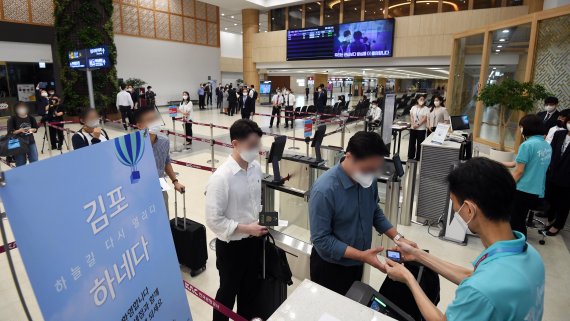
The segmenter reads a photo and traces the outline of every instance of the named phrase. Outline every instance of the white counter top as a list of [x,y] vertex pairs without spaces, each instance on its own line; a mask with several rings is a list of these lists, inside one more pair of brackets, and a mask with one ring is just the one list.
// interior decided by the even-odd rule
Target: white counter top
[[460,150],[461,144],[453,141],[446,140],[442,145],[434,143],[432,143],[432,138],[433,140],[434,133],[432,133],[423,141],[421,145],[424,146],[428,146],[444,148],[452,149],[456,149]]
[[395,319],[388,317],[346,297],[340,295],[309,280],[304,280],[298,287],[289,297],[267,321],[356,321],[394,321]]

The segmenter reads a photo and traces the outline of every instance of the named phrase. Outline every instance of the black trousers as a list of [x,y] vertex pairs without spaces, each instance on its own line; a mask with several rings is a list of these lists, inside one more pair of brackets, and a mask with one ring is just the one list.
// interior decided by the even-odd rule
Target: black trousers
[[526,236],[527,234],[527,230],[526,223],[529,210],[538,208],[540,204],[540,200],[538,195],[526,193],[521,191],[517,190],[515,194],[514,210],[511,216],[510,223],[512,230],[518,231],[522,233]]
[[288,127],[289,121],[291,121],[291,127],[295,126],[294,125],[294,120],[289,118],[290,117],[292,118],[294,115],[294,107],[292,106],[285,106],[285,127]]
[[[232,310],[237,297],[237,313],[249,321],[256,316],[253,300],[259,288],[259,280],[260,265],[262,254],[262,238],[247,238],[237,241],[227,242],[216,240],[216,266],[219,272],[220,282],[220,286],[217,292],[215,299]],[[226,321],[229,319],[214,309],[213,317],[213,321]]]
[[570,203],[567,198],[570,194],[570,187],[563,187],[556,184],[550,183],[547,181],[545,194],[545,198],[548,203],[548,207],[547,214],[549,222],[554,222],[552,226],[558,230],[563,229],[566,223],[569,214],[570,208]]
[[199,95],[199,109],[204,109],[205,107],[205,95]]
[[[185,123],[185,135],[188,136],[193,136],[192,127],[192,123]],[[186,142],[192,144],[192,139],[188,138],[186,138]]]
[[410,130],[409,140],[408,155],[408,159],[414,159],[419,161],[421,156],[421,145],[424,140],[425,140],[426,136],[426,130],[417,130],[411,129],[413,130]]
[[208,105],[212,105],[212,93],[210,92],[211,93],[207,93],[207,103]]
[[[126,130],[128,126],[131,126],[133,122],[132,110],[131,110],[130,106],[119,106],[119,110],[121,114],[122,122],[124,129]],[[128,125],[126,121],[126,120],[128,117]]]
[[277,121],[276,123],[278,127],[280,125],[281,107],[279,106],[273,106],[270,121],[270,126],[273,126],[273,124],[275,116],[277,116]]
[[232,116],[234,115],[236,111],[236,107],[237,103],[229,103],[229,115]]
[[61,128],[61,130],[50,126],[49,129],[50,140],[51,144],[51,148],[52,150],[59,149],[62,147],[64,141],[64,137],[63,124],[54,124],[54,126]]
[[339,294],[344,296],[352,285],[354,281],[360,281],[363,274],[363,265],[349,266],[345,266],[331,263],[326,261],[321,258],[314,248],[313,248],[310,259],[310,277],[312,281],[329,289]]
[[243,109],[242,108],[241,113],[242,119],[250,119],[251,113],[250,111]]
[[216,106],[216,108],[222,108],[223,101],[223,97],[217,97]]

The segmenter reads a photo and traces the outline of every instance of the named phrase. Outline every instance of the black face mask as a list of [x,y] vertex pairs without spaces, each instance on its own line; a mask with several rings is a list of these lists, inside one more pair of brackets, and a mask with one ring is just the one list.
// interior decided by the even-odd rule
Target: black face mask
[[565,122],[561,120],[557,120],[556,122],[556,126],[560,128],[564,128],[565,126]]

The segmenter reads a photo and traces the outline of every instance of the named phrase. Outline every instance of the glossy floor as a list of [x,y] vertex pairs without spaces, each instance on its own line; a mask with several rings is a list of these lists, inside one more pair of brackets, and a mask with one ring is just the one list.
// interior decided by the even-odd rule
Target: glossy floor
[[[540,251],[546,266],[545,310],[543,321],[559,321],[568,320],[568,302],[570,302],[570,277],[568,268],[570,264],[570,254],[561,236],[549,238],[546,245],[539,245],[536,233],[530,232],[530,242]],[[470,238],[467,247],[445,242],[429,235],[426,227],[414,225],[397,227],[406,237],[415,241],[423,248],[428,249],[434,254],[447,259],[452,262],[469,267],[471,262],[483,249],[479,238]],[[179,173],[180,181],[187,186],[188,216],[194,220],[204,223],[204,189],[210,172],[175,165],[175,170]],[[6,254],[0,254],[0,317],[0,321],[15,321],[26,320],[8,269]],[[181,270],[183,277],[197,287],[213,297],[218,287],[218,275],[215,265],[215,253],[210,249],[206,272],[192,279],[185,269]],[[22,284],[23,292],[32,314],[33,320],[42,320],[41,315],[28,280],[18,250],[12,251],[17,272]],[[194,142],[193,149],[171,154],[174,159],[200,164],[208,166],[207,162],[211,157],[209,144]],[[195,121],[228,126],[238,118],[219,114],[216,110],[195,111]],[[188,292],[188,299],[194,320],[201,321],[211,320],[211,308]],[[444,310],[454,297],[456,286],[441,278],[441,301],[438,308]],[[269,117],[255,116],[254,120],[258,122],[263,130],[292,136],[294,131],[283,129],[283,122],[279,128],[268,129]],[[194,125],[194,136],[210,138],[210,127]],[[214,128],[214,139],[224,142],[229,142],[228,130]],[[341,133],[325,137],[324,145],[341,146]],[[377,271],[373,271],[371,285],[378,289],[384,279],[384,275]],[[229,155],[230,150],[224,147],[216,147],[215,158],[221,162]],[[345,142],[355,132],[362,129],[362,124],[349,125],[350,133],[346,133]],[[124,132],[116,127],[107,126],[107,130],[112,137],[120,136]],[[35,135],[39,150],[41,151],[43,128]],[[266,135],[263,139],[264,148],[268,149],[273,138]],[[172,123],[163,109],[163,116],[168,128],[172,129]],[[258,113],[270,113],[270,107],[259,107]],[[402,142],[402,155],[407,149],[407,139],[405,136]],[[301,280],[296,280],[288,290],[292,292]],[[304,143],[296,142],[301,152],[305,151]],[[46,149],[40,158],[50,157]],[[214,239],[214,235],[208,230],[208,240]],[[182,126],[178,122],[175,129],[182,131]],[[46,217],[45,226],[49,229],[49,217]],[[177,140],[177,147],[181,150],[181,140]],[[9,230],[9,241],[15,239]],[[58,157],[59,153],[54,151],[51,157]],[[335,129],[338,125],[332,125],[327,131]],[[73,129],[77,129],[79,125],[69,125]],[[292,147],[292,142],[288,141],[287,148]],[[9,226],[9,219],[4,219],[5,223]],[[300,129],[295,135],[301,137]],[[171,197],[171,212],[174,205]]]

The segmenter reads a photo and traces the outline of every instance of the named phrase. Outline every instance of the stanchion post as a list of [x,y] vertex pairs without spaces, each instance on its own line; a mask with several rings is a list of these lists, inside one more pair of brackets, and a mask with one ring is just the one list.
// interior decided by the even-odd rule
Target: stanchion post
[[219,161],[215,159],[214,143],[214,139],[213,128],[214,128],[213,123],[210,123],[210,136],[211,154],[211,159],[206,162],[211,163],[213,169],[214,168],[215,170],[215,163]]
[[293,146],[291,147],[288,148],[290,149],[297,150],[300,148],[296,147],[296,126],[295,122],[296,118],[294,116],[292,121],[293,127]]
[[70,136],[70,132],[72,131],[68,128],[65,128],[66,132],[67,148],[68,152],[70,149],[71,141]]
[[343,150],[345,149],[345,131],[346,125],[346,121],[347,120],[343,121],[341,132],[341,143],[340,145]]
[[172,117],[172,122],[173,126],[172,128],[174,135],[174,152],[178,152],[177,143],[177,138],[175,126],[175,117]]
[[49,122],[46,122],[47,126],[46,127],[46,131],[48,142],[48,151],[50,158],[52,155],[52,150],[51,146],[52,146],[51,142],[51,138],[50,131],[52,130]]

